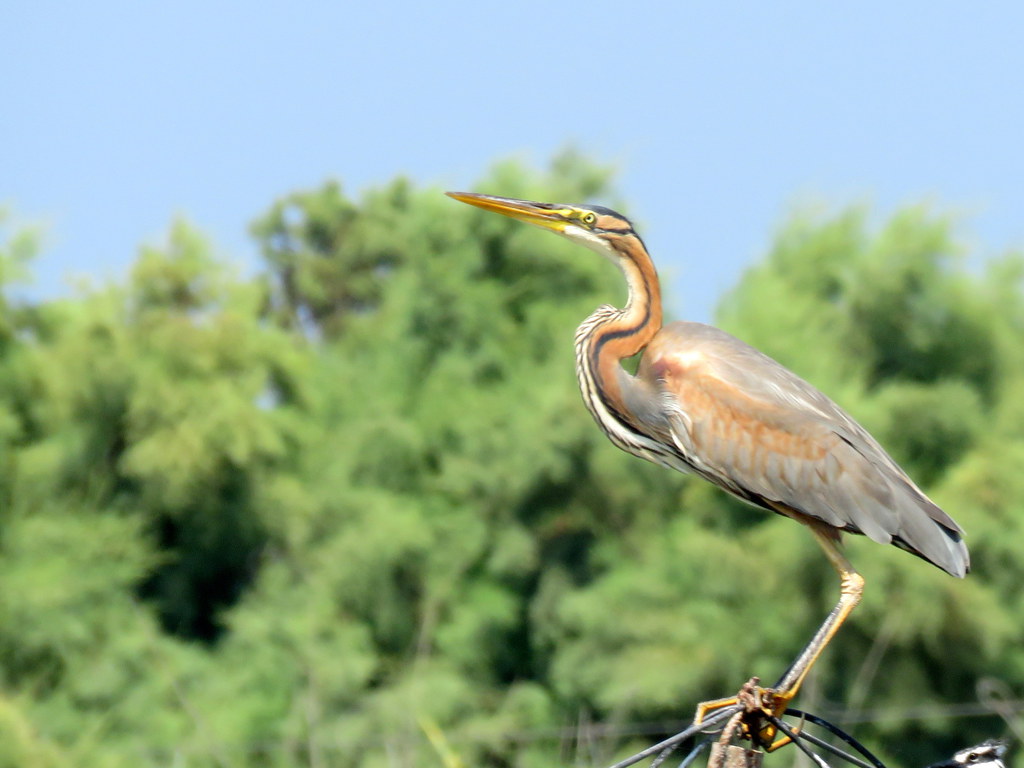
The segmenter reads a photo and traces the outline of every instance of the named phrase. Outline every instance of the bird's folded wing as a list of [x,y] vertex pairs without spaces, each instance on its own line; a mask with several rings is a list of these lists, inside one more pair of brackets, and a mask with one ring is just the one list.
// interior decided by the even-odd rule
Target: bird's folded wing
[[969,564],[957,523],[925,496],[868,433],[826,396],[776,362],[723,332],[701,325],[702,335],[685,328],[686,342],[654,347],[641,374],[663,399],[669,414],[666,436],[700,473],[740,497],[773,509],[782,508],[844,530],[862,533],[881,543],[894,543],[957,575],[963,575]]

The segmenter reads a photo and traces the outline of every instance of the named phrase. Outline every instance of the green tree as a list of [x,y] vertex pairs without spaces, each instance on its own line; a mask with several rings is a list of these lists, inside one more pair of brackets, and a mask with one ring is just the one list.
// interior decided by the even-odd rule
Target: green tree
[[[261,476],[286,449],[287,430],[261,401],[271,383],[289,372],[295,355],[281,332],[260,320],[264,290],[226,275],[199,234],[180,222],[172,228],[166,249],[143,248],[128,285],[97,288],[78,297],[28,307],[7,301],[2,324],[13,329],[0,360],[6,374],[0,389],[0,413],[5,414],[3,531],[0,546],[2,676],[13,722],[26,721],[23,731],[60,748],[37,763],[108,764],[136,760],[138,751],[185,740],[191,726],[180,681],[206,667],[201,653],[173,638],[212,640],[221,629],[220,612],[239,598],[253,573],[265,539],[252,501]],[[10,752],[9,762],[21,765],[20,752]]]
[[[579,401],[572,370],[572,330],[597,304],[624,299],[620,278],[608,264],[569,244],[398,180],[353,199],[335,182],[284,197],[253,225],[267,271],[248,278],[231,272],[198,231],[176,221],[162,246],[142,248],[128,280],[48,302],[19,298],[17,279],[30,270],[35,238],[14,228],[0,234],[0,766],[440,766],[448,753],[471,765],[525,768],[571,762],[600,765],[647,743],[642,739],[577,740],[581,723],[687,719],[696,701],[732,693],[749,674],[779,674],[837,596],[836,576],[802,527],[739,505],[709,486],[627,456],[607,442]],[[1024,659],[1019,652],[1024,440],[1024,305],[1019,258],[998,258],[984,274],[965,269],[948,220],[914,207],[875,227],[864,210],[793,217],[720,307],[721,324],[810,379],[855,414],[967,529],[975,573],[961,583],[895,550],[853,540],[852,557],[868,578],[868,594],[800,699],[808,710],[835,705],[869,713],[972,700],[977,680],[995,676],[1017,691],[1024,687]],[[993,730],[990,721],[906,720],[891,714],[857,726],[857,734],[900,764],[921,764]],[[548,200],[610,199],[608,173],[567,152],[542,174],[504,163],[478,187],[502,194]]]

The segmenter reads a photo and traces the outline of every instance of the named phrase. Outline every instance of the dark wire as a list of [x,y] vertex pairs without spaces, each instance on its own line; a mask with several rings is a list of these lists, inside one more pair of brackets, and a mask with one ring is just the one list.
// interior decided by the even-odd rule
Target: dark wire
[[820,768],[829,768],[828,763],[802,743],[801,737],[805,737],[803,733],[799,733],[790,727],[780,719],[773,716],[769,716],[769,721],[771,722],[791,739],[791,742],[796,746],[816,764]]
[[709,736],[694,746],[694,747],[684,760],[679,764],[678,768],[687,768],[713,740],[714,736]]
[[[873,768],[886,768],[885,764],[852,736],[843,731],[831,723],[815,715],[795,709],[788,709],[787,714],[802,718],[807,721],[825,729],[849,745],[863,756]],[[831,751],[853,763],[863,766],[863,763],[852,756],[835,748],[830,745],[826,746],[820,740],[808,735],[808,740]]]
[[741,709],[738,704],[723,708],[699,724],[692,724],[685,730],[609,767],[612,768],[627,768],[655,754],[664,752],[666,757],[661,757],[662,761],[682,742],[700,732],[728,719]]
[[[768,718],[776,727],[792,740],[795,745],[812,759],[819,768],[828,768],[828,763],[803,743],[805,741],[827,751],[858,768],[887,768],[884,763],[853,737],[831,723],[818,716],[791,708],[785,713],[824,729],[847,744],[867,760],[863,760],[854,755],[828,743],[814,735],[792,727],[777,717]],[[610,768],[626,768],[654,755],[650,768],[658,768],[685,740],[726,720],[741,709],[737,704],[722,709],[699,725],[691,724],[687,729],[616,764]],[[688,768],[713,739],[709,736],[696,743],[680,764],[678,768]]]

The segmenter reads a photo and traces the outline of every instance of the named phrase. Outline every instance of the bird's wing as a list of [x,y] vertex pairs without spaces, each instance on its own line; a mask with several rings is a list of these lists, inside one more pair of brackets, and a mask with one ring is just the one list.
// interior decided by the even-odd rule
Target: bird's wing
[[968,569],[968,555],[956,523],[925,496],[864,429],[822,393],[770,358],[722,331],[696,323],[675,323],[664,328],[648,347],[638,377],[661,399],[668,415],[661,438],[671,441],[698,472],[738,496],[775,510],[816,519],[841,530],[862,533],[881,543],[894,543],[961,577]]

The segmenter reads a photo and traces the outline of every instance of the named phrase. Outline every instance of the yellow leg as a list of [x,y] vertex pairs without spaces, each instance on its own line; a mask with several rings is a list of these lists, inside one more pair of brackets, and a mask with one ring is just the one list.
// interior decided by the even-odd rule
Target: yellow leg
[[737,704],[739,700],[737,696],[706,701],[698,704],[694,719],[694,723],[700,725],[709,712]]
[[[799,690],[807,675],[825,648],[859,602],[863,594],[864,580],[840,550],[829,529],[809,523],[812,532],[841,578],[841,594],[838,602],[809,642],[772,689],[756,687],[757,710],[750,715],[781,717]],[[754,739],[771,751],[789,742],[788,736],[773,743],[776,727],[762,720],[760,726],[752,728],[745,724],[744,729],[747,736]],[[739,703],[738,697],[703,702],[698,706],[695,720],[698,724],[713,710]]]
[[864,580],[842,553],[833,539],[826,533],[813,526],[809,526],[812,532],[841,578],[841,594],[838,602],[807,645],[797,658],[772,689],[776,700],[782,700],[782,706],[776,716],[785,711],[786,705],[795,697],[808,673],[825,648],[859,602],[863,594]]

